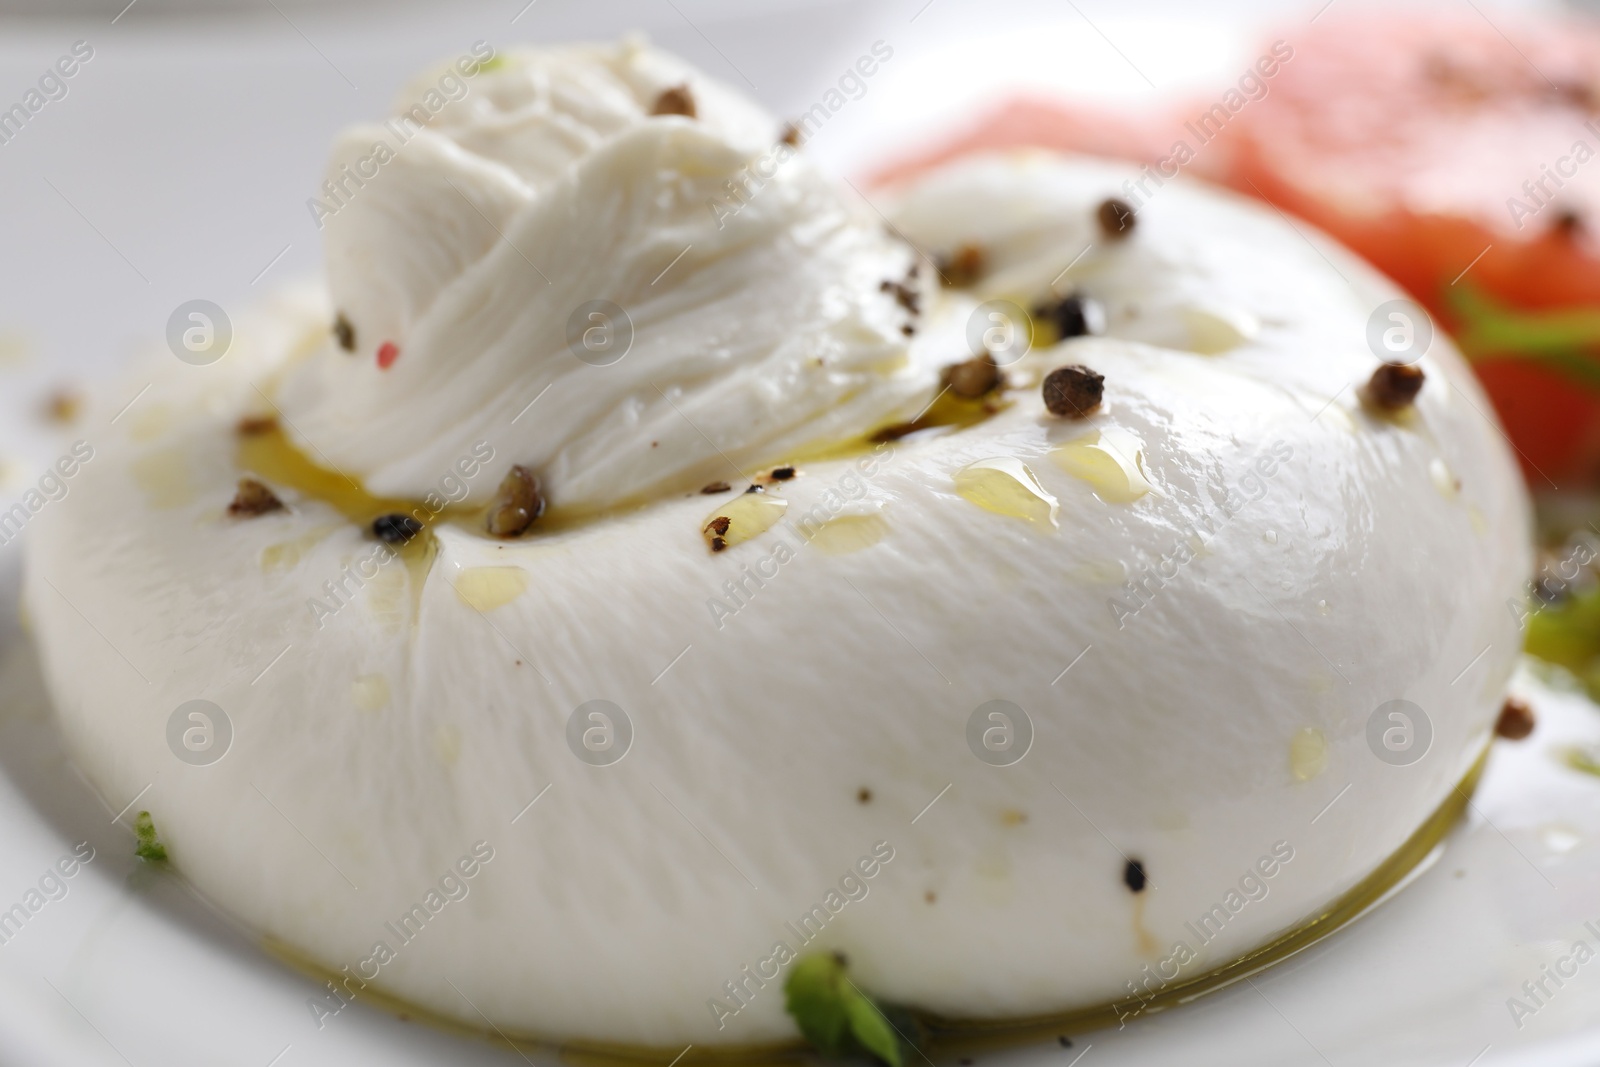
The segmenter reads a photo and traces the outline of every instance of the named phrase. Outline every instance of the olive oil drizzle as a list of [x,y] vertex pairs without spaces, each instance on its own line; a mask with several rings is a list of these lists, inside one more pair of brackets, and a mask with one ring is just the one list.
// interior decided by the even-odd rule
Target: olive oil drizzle
[[[1481,754],[1459,784],[1454,786],[1424,823],[1390,856],[1322,912],[1237,959],[1156,992],[1149,1000],[1131,1002],[1143,1015],[1171,1008],[1232,984],[1313,945],[1359,917],[1417,874],[1465,811],[1485,767],[1490,746],[1487,741]],[[634,1046],[584,1041],[563,1044],[520,1033],[510,1037],[496,1028],[494,1034],[429,1011],[368,985],[361,990],[360,998],[389,1013],[422,1020],[447,1031],[534,1053],[554,1050],[566,1062],[592,1067],[631,1067],[635,1065],[679,1063],[683,1067],[701,1064],[729,1065],[792,1064],[810,1052],[798,1042],[760,1046],[717,1046],[692,1048]],[[1055,1040],[1058,1035],[1075,1034],[1117,1025],[1129,1014],[1129,1000],[1033,1017],[952,1019],[917,1013],[927,1035],[926,1052],[943,1055],[1003,1049]],[[264,936],[261,944],[272,956],[320,981],[340,981],[343,977],[289,944]]]
[[[433,541],[427,529],[442,523],[487,540],[484,507],[449,504],[437,511],[416,500],[374,495],[353,478],[311,459],[278,426],[263,432],[240,436],[237,465],[271,485],[282,487],[329,505],[351,522],[368,529],[376,518],[392,514],[409,515],[423,524],[425,531],[402,549],[409,560],[423,554],[423,542]],[[958,432],[979,425],[1010,406],[1010,400],[971,401],[945,394],[938,395],[914,421],[881,427],[856,437],[819,442],[773,460],[784,463],[813,463],[851,459],[880,450],[885,442],[931,431]],[[529,540],[571,530],[643,509],[675,494],[655,492],[599,508],[563,506],[549,506],[521,539]],[[696,478],[693,483],[675,487],[679,493],[691,493],[700,487]],[[771,464],[763,464],[751,469],[756,472]]]

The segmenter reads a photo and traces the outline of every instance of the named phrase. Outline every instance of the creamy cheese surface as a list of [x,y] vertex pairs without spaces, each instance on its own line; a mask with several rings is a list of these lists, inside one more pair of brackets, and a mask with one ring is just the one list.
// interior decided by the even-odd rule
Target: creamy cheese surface
[[[773,143],[777,124],[669,59],[629,45],[513,56],[329,222],[330,290],[288,294],[237,326],[234,350],[211,368],[167,363],[60,500],[32,521],[26,596],[65,735],[87,776],[117,808],[140,792],[174,864],[199,890],[268,938],[336,973],[352,1002],[379,991],[475,1027],[663,1052],[792,1040],[781,987],[795,954],[842,951],[859,985],[883,1000],[959,1019],[1011,1019],[1115,1002],[1137,1015],[1143,996],[1236,959],[1323,912],[1388,858],[1447,799],[1485,749],[1521,641],[1510,602],[1531,567],[1525,492],[1476,382],[1442,336],[1420,360],[1427,382],[1409,411],[1374,415],[1356,397],[1379,362],[1365,341],[1369,316],[1399,292],[1343,250],[1260,207],[1188,182],[1168,183],[1120,241],[1100,234],[1095,210],[1131,173],[1114,165],[1040,154],[977,157],[875,197],[897,232],[934,256],[979,244],[989,267],[968,289],[939,289],[929,264],[796,155],[720,229],[703,198]],[[921,412],[992,299],[1030,306],[1073,290],[1104,307],[1103,333],[1041,344],[1005,367],[1005,389],[906,435],[868,433]],[[568,516],[509,541],[487,536],[479,509],[512,464],[528,465]],[[630,309],[634,347],[609,367],[583,362],[563,339],[572,309],[600,297]],[[174,715],[193,700],[211,701],[232,725],[220,759],[182,759],[169,740]],[[1047,413],[1038,383],[1068,363],[1105,376],[1102,406],[1081,420]],[[435,493],[458,501],[398,554],[373,538],[370,519]],[[227,513],[240,477],[261,478],[285,506],[249,518]],[[698,117],[648,115],[658,94],[687,80]],[[343,1008],[309,985],[307,1027],[339,1025]],[[240,416],[271,415],[281,407],[280,433],[240,434]],[[480,233],[452,185],[497,222]],[[910,276],[921,298],[914,316],[895,294]],[[375,348],[392,334],[400,356],[380,370]],[[356,335],[347,352],[330,326],[342,312]],[[414,226],[416,243],[384,230],[385,217]],[[640,506],[588,519],[582,511],[624,501]]]
[[[921,407],[936,368],[914,368],[908,352],[907,313],[880,284],[914,270],[916,258],[852,192],[838,189],[781,137],[779,122],[678,61],[635,43],[526,53],[476,75],[471,91],[403,146],[326,224],[328,274],[335,310],[351,328],[348,350],[331,337],[289,374],[280,402],[299,444],[383,495],[420,496],[484,433],[495,433],[508,456],[539,469],[551,504],[593,509],[702,483],[791,448],[848,437]],[[336,186],[389,133],[384,127],[357,127],[339,139],[327,175]],[[431,82],[426,77],[398,97],[396,123]],[[652,110],[685,103],[694,115],[653,115]],[[474,501],[494,489],[488,481],[473,488]]]

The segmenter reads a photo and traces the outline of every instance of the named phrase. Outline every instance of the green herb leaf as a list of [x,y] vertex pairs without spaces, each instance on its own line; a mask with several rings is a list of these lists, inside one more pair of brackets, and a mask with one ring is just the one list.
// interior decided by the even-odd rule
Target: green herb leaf
[[135,855],[139,858],[151,862],[165,862],[168,858],[166,850],[158,837],[149,811],[140,811],[136,817],[134,827],[136,838]]
[[802,958],[795,965],[785,986],[786,1006],[805,1038],[822,1054],[835,1057],[864,1051],[890,1067],[903,1067],[899,1035],[878,1006],[847,977],[845,960],[837,954],[819,954]]
[[1600,589],[1590,589],[1568,597],[1555,604],[1542,606],[1535,602],[1533,611],[1528,618],[1525,639],[1525,651],[1538,658],[1564,667],[1576,674],[1583,674],[1600,653]]
[[1554,604],[1540,606],[1536,601],[1526,621],[1524,649],[1529,655],[1567,670],[1581,683],[1592,700],[1600,703],[1600,588],[1591,588],[1566,597]]
[[1564,758],[1568,765],[1574,769],[1591,775],[1600,776],[1600,755],[1593,746],[1573,745],[1564,750]]
[[835,956],[823,954],[804,957],[796,963],[785,985],[786,1008],[797,1024],[806,1040],[824,1054],[837,1055],[841,1052],[847,1021],[842,1004],[844,995],[841,991],[845,965]]
[[1591,390],[1600,392],[1600,310],[1580,308],[1543,312],[1520,312],[1501,304],[1465,283],[1448,291],[1447,299],[1458,321],[1456,339],[1463,354],[1473,363],[1491,359],[1520,360],[1539,364]]
[[898,1036],[886,1017],[870,999],[855,990],[855,995],[845,1001],[844,1007],[851,1034],[864,1049],[892,1067],[899,1067],[901,1062]]
[[1447,296],[1451,309],[1459,319],[1458,340],[1463,350],[1473,356],[1493,354],[1507,356],[1553,354],[1600,346],[1600,309],[1577,308],[1535,312],[1520,311],[1506,306],[1468,283],[1449,289]]

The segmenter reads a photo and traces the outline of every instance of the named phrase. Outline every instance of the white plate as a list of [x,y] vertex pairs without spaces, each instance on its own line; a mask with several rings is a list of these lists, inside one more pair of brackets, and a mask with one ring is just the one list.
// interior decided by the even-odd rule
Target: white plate
[[[1264,2],[1236,2],[1231,23],[1199,18],[1174,4],[1133,13],[1104,1],[1062,7],[1029,0],[771,4],[750,16],[731,0],[641,0],[579,7],[545,0],[384,8],[342,5],[330,14],[290,5],[199,22],[175,20],[157,7],[108,1],[96,19],[15,23],[0,31],[0,108],[78,38],[97,49],[63,100],[51,102],[13,143],[0,145],[0,435],[0,497],[11,495],[62,448],[62,433],[35,417],[45,391],[64,380],[106,378],[133,345],[159,337],[171,308],[198,295],[239,307],[273,284],[316,268],[319,240],[304,205],[335,129],[386,108],[390,92],[424,62],[470,45],[611,35],[637,26],[731,82],[755,77],[755,94],[781,114],[802,112],[875,39],[891,43],[896,57],[808,148],[846,173],[943,125],[964,106],[1009,85],[1129,99],[1220,83],[1245,61]],[[1562,766],[1558,748],[1576,738],[1600,742],[1600,713],[1578,697],[1538,690],[1540,729],[1526,743],[1498,744],[1470,815],[1413,883],[1343,932],[1269,971],[1189,1006],[1060,1045],[975,1056],[979,1064],[1226,1064],[1230,1066],[1589,1064],[1600,1062],[1600,960],[1589,962],[1518,1028],[1507,1003],[1581,938],[1600,951],[1600,869],[1600,782]],[[28,647],[8,609],[0,613],[0,913],[21,899],[76,842],[89,841],[97,856],[0,948],[0,1064],[289,1067],[320,1065],[524,1064],[522,1054],[403,1022],[357,1004],[319,1031],[305,1003],[318,987],[271,961],[173,875],[135,862],[130,832],[111,818],[135,798],[96,798],[63,760]],[[0,546],[0,605],[14,603],[20,553]],[[1283,22],[1310,17],[1311,5],[1276,10]]]

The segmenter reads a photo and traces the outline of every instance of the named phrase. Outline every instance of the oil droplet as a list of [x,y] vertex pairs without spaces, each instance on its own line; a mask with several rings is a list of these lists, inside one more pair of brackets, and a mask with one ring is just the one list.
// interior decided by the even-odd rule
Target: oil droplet
[[710,531],[712,523],[724,518],[728,520],[727,530],[718,535],[727,548],[757,537],[777,523],[787,509],[788,500],[764,492],[745,492],[719,506],[701,525],[709,541],[713,535]]
[[[360,485],[338,472],[317,466],[291,443],[279,427],[264,433],[240,437],[237,454],[238,466],[274,486],[283,486],[307,498],[324,502],[358,525],[366,527],[378,516],[394,513],[415,514],[416,504],[405,499],[376,497],[366,492]],[[456,519],[482,518],[472,507],[451,504],[431,517],[434,522]],[[414,539],[405,551],[410,552],[420,539]],[[324,329],[319,336],[327,336]]]
[[1191,825],[1189,813],[1180,809],[1170,808],[1156,814],[1155,823],[1158,829],[1170,832],[1181,832],[1189,829]]
[[1028,815],[1020,810],[1007,808],[1000,813],[1000,820],[1002,824],[1007,827],[1014,827],[1022,825],[1028,821]]
[[486,613],[509,603],[526,591],[528,583],[528,573],[519,567],[476,567],[465,569],[453,583],[458,596],[464,603],[481,613]]
[[1145,913],[1148,893],[1141,893],[1134,897],[1132,921],[1138,952],[1145,957],[1157,957],[1160,952],[1159,943],[1147,927]]
[[152,441],[164,434],[171,426],[174,420],[172,408],[165,404],[154,404],[138,412],[131,421],[130,435],[134,441],[141,442]]
[[979,855],[972,865],[972,873],[984,881],[997,882],[1009,882],[1013,875],[1013,866],[1008,856],[997,849],[989,849]]
[[1290,741],[1289,754],[1291,770],[1297,780],[1306,781],[1314,779],[1326,769],[1328,758],[1326,739],[1321,731],[1311,726],[1297,731]]
[[330,328],[324,321],[313,325],[309,324],[303,329],[299,337],[295,340],[287,358],[284,363],[291,367],[310,355],[324,344],[330,335]]
[[881,541],[888,533],[888,523],[879,515],[841,515],[825,522],[812,533],[809,543],[816,546],[827,555],[844,555],[863,550]]
[[31,347],[27,339],[19,334],[8,333],[0,335],[0,366],[14,367],[26,365],[31,360]]
[[1561,754],[1564,761],[1573,769],[1591,775],[1600,776],[1600,749],[1592,744],[1569,745]]
[[1335,428],[1351,434],[1358,434],[1358,426],[1348,411],[1342,406],[1335,402],[1330,402],[1315,419],[1319,422],[1323,422]]
[[1542,844],[1552,853],[1561,854],[1571,851],[1582,841],[1581,835],[1570,827],[1562,824],[1549,824],[1539,829],[1539,836]]
[[414,537],[400,548],[397,555],[405,567],[410,595],[411,620],[420,620],[422,595],[426,580],[439,553],[439,541],[430,531],[425,531],[422,535]]
[[149,452],[133,462],[130,467],[135,483],[145,492],[152,507],[158,509],[174,508],[189,504],[194,498],[195,490],[191,480],[186,452],[180,445]]
[[1247,312],[1228,309],[1188,306],[1181,310],[1189,331],[1191,350],[1200,354],[1211,355],[1225,352],[1255,338],[1260,331],[1260,320]]
[[1136,500],[1155,489],[1143,470],[1142,442],[1130,432],[1116,427],[1106,427],[1062,444],[1051,450],[1051,456],[1055,463],[1068,473],[1089,483],[1102,500],[1113,503],[1126,503]]
[[288,571],[298,564],[301,557],[301,548],[297,541],[283,542],[264,547],[260,556],[260,566],[263,573],[278,570]]
[[995,457],[977,461],[957,471],[953,477],[956,490],[961,496],[987,511],[1037,524],[1057,526],[1058,500],[1042,487],[1029,467],[1014,457]]
[[392,560],[382,566],[376,576],[368,582],[365,592],[367,603],[374,619],[390,634],[401,632],[408,620],[411,600],[408,596],[409,574],[406,568],[394,565],[396,561]]
[[453,725],[447,724],[441,724],[435,731],[434,745],[441,760],[448,766],[452,766],[457,762],[460,752],[461,738],[459,729]]
[[321,525],[300,536],[287,541],[269,545],[263,548],[260,557],[260,565],[263,572],[288,571],[297,566],[305,552],[314,546],[339,527],[335,525]]
[[1447,500],[1457,500],[1461,486],[1459,481],[1441,458],[1435,458],[1430,462],[1429,467],[1430,478],[1436,490]]
[[371,674],[357,677],[352,684],[352,698],[357,708],[363,711],[372,712],[378,711],[387,705],[390,699],[390,688],[386,678],[380,674]]
[[1100,585],[1119,585],[1128,579],[1128,567],[1121,561],[1110,559],[1092,559],[1071,567],[1069,574],[1075,580],[1085,584]]
[[1278,535],[1276,531],[1269,529],[1264,532],[1263,536],[1266,543],[1275,545],[1278,541]]

